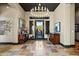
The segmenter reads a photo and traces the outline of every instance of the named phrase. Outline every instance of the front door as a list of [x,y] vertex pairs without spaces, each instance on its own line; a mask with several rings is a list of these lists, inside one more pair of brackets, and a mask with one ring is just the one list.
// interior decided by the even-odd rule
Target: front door
[[36,39],[40,39],[44,38],[44,21],[42,20],[36,20],[35,23],[35,37]]

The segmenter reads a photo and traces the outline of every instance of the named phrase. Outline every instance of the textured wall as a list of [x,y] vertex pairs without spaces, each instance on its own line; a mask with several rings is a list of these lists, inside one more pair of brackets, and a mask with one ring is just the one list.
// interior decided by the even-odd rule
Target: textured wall
[[[11,31],[10,32],[6,32],[6,34],[4,35],[0,35],[0,42],[3,43],[1,42],[6,42],[17,43],[18,41],[18,22],[19,18],[22,18],[23,17],[22,13],[23,15],[23,12],[20,7],[16,4],[13,4],[17,6],[15,7],[14,8],[12,4],[12,7],[10,3],[10,6],[4,5],[6,6],[0,6],[0,13],[1,11],[0,16],[0,20],[2,20],[2,19],[6,21],[10,20],[11,24],[11,28],[10,29]],[[17,8],[16,9],[16,7],[17,7]]]

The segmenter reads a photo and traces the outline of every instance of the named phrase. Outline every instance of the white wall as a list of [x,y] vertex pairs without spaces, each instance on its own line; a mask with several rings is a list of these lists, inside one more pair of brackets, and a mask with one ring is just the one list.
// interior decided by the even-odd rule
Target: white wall
[[[0,35],[0,41],[1,43],[5,42],[14,43],[18,43],[18,19],[23,17],[24,15],[22,10],[20,9],[22,8],[15,8],[19,6],[17,4],[14,4],[17,6],[15,7],[14,8],[12,4],[12,7],[10,3],[10,7],[9,5],[7,9],[7,5],[3,6],[0,6],[0,13],[1,11],[0,15],[0,19],[3,19],[7,21],[10,20],[11,22],[11,31],[6,33],[5,35]],[[22,16],[22,14],[23,14],[23,15]]]
[[60,42],[64,45],[74,45],[75,44],[74,40],[75,42],[75,38],[74,34],[75,36],[74,32],[76,31],[74,31],[75,17],[75,5],[73,4],[67,4],[63,3],[65,4],[61,4],[55,9],[54,13],[55,17],[55,23],[60,22],[61,22],[61,27],[60,38]]
[[75,4],[71,4],[70,7],[71,7],[70,10],[70,16],[71,20],[70,23],[70,27],[71,35],[70,33],[71,37],[71,41],[70,41],[72,46],[73,45],[75,44]]
[[[60,41],[61,43],[64,42],[64,27],[63,29],[64,25],[64,20],[62,19],[65,19],[65,9],[64,4],[60,4],[55,10],[54,13],[55,17],[54,15],[55,19],[55,23],[60,22],[61,22],[61,28],[60,37]],[[62,12],[61,13],[61,11],[62,11]]]
[[50,12],[49,16],[50,14],[50,33],[54,33],[54,20],[55,22],[54,16],[54,12]]

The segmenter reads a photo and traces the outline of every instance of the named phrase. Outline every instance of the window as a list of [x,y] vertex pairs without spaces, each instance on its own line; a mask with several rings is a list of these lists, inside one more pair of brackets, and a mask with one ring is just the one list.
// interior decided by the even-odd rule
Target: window
[[50,31],[49,26],[50,28],[49,21],[47,21],[45,22],[46,28],[46,32],[44,33],[49,34]]
[[29,27],[29,33],[32,34],[34,29],[34,26],[33,21],[30,21],[29,23],[30,27],[29,25],[30,29]]

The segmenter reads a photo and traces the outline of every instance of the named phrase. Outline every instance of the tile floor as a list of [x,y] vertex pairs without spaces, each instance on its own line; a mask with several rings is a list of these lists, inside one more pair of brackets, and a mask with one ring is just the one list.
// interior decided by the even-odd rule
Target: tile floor
[[27,42],[23,44],[13,45],[8,44],[6,45],[2,45],[1,43],[0,48],[0,56],[70,56],[75,55],[75,56],[79,55],[78,53],[76,53],[74,48],[65,48],[60,45],[54,45],[50,42],[46,40],[28,40]]

